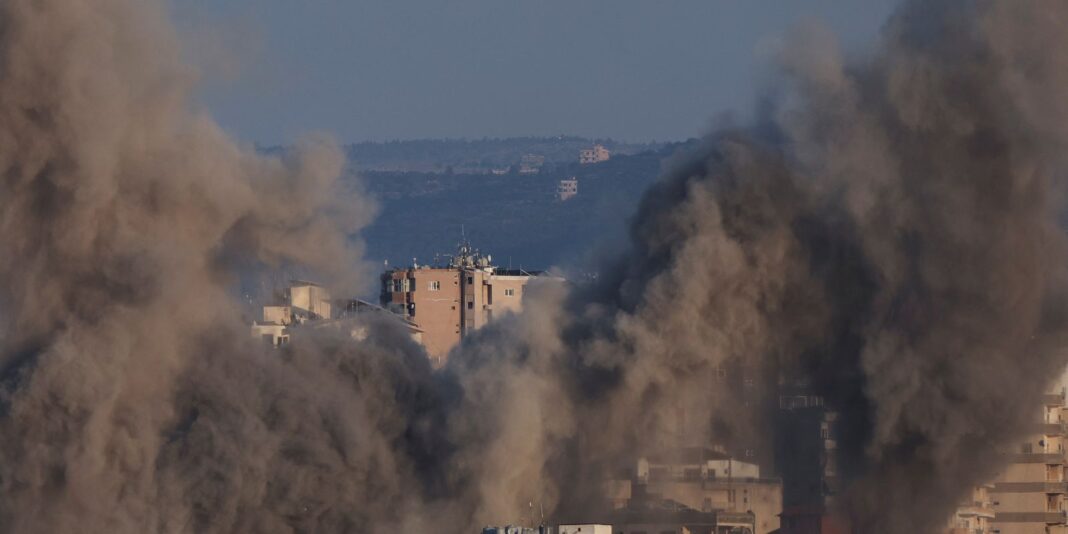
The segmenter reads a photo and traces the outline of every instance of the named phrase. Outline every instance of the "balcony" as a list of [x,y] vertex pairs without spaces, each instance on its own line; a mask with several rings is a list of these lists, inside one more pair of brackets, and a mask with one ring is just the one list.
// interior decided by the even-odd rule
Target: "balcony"
[[993,521],[995,523],[1044,523],[1047,525],[1063,525],[1068,523],[1064,512],[998,512]]
[[1053,423],[1040,423],[1036,424],[1035,433],[1050,436],[1064,435],[1066,432],[1066,424],[1063,422],[1055,422]]
[[974,502],[962,504],[957,511],[957,515],[964,517],[983,517],[989,519],[996,517],[991,503],[987,502],[973,501]]
[[1068,493],[1068,482],[1000,482],[995,485],[994,493],[1035,493],[1058,494],[1064,494]]
[[1034,463],[1055,464],[1059,465],[1065,463],[1065,453],[1025,453],[1023,454],[1010,454],[1006,455],[1006,460],[1011,463]]

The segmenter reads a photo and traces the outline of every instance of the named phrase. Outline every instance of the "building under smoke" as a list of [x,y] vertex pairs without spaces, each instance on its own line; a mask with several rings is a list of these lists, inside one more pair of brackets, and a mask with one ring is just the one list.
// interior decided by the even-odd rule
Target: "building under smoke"
[[525,286],[535,278],[560,281],[544,272],[501,268],[493,265],[491,256],[482,254],[465,241],[458,246],[458,251],[443,266],[417,265],[407,268],[396,268],[381,274],[381,305],[417,326],[421,332],[421,341],[436,366],[444,365],[448,353],[467,335],[503,315],[521,312]]

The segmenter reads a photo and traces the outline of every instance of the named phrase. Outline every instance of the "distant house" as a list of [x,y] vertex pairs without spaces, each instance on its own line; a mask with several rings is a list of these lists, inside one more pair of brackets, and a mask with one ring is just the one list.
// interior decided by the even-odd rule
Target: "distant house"
[[578,191],[578,178],[573,176],[567,179],[563,179],[558,182],[556,195],[558,200],[564,202],[577,195]]
[[604,146],[597,144],[590,148],[581,150],[580,153],[580,164],[585,165],[599,163],[610,159],[610,153]]

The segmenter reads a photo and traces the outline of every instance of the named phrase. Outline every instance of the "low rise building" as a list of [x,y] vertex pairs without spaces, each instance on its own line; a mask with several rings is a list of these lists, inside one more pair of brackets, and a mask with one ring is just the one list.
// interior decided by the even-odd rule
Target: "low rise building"
[[686,447],[658,457],[639,458],[631,480],[611,483],[608,498],[618,510],[631,510],[637,508],[641,510],[657,509],[658,503],[669,502],[692,512],[728,514],[749,514],[745,527],[755,534],[769,534],[780,527],[779,515],[782,511],[782,482],[775,478],[762,478],[758,465],[733,459],[721,449],[706,447]]
[[565,524],[558,527],[558,534],[613,534],[613,529],[612,525],[598,524]]
[[610,158],[610,153],[604,146],[597,144],[590,148],[581,150],[579,160],[582,165],[594,164],[609,160]]
[[482,530],[482,534],[553,534],[553,530],[552,527],[546,526],[530,527],[516,526],[496,526],[484,527]]
[[566,201],[578,194],[578,181],[577,177],[572,177],[567,179],[563,179],[558,182],[556,194],[557,198],[561,202]]
[[380,313],[393,319],[399,319],[416,343],[422,343],[422,330],[412,323],[387,312],[381,307],[359,299],[333,301],[328,290],[316,283],[299,280],[295,280],[276,297],[283,302],[262,306],[262,319],[252,321],[251,332],[253,337],[263,340],[265,344],[277,347],[288,343],[292,334],[302,328],[317,329],[331,328],[346,330],[354,339],[361,340],[367,337],[366,326],[357,320],[360,315],[366,313]]
[[755,516],[748,512],[700,511],[671,500],[653,501],[632,502],[628,507],[614,512],[613,531],[618,534],[755,534]]

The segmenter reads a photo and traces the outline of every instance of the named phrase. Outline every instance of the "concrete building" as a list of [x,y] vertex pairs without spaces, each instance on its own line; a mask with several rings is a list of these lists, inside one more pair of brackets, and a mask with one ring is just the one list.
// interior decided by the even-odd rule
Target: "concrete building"
[[783,510],[780,517],[781,534],[848,534],[850,529],[846,520],[833,514],[832,510],[841,485],[837,465],[836,413],[826,408],[822,398],[811,393],[807,385],[781,380],[779,386],[779,407],[776,419],[775,446],[775,468],[783,483]]
[[383,273],[380,299],[382,306],[416,325],[422,332],[422,342],[435,365],[443,365],[448,353],[464,336],[506,313],[521,311],[524,288],[531,280],[544,274],[536,271],[504,269],[492,266],[490,256],[484,256],[465,242],[445,266],[416,266],[391,270]]
[[1036,415],[1032,433],[1020,442],[1017,449],[1009,452],[1010,462],[994,480],[994,487],[990,492],[994,505],[993,531],[1002,534],[1068,534],[1068,504],[1066,498],[1068,487],[1065,477],[1065,389],[1063,377],[1054,390],[1045,395],[1041,412]]
[[313,282],[294,280],[285,291],[285,297],[291,312],[297,322],[313,319],[332,318],[332,306],[330,293],[323,287]]
[[258,322],[253,322],[252,329],[252,334],[253,338],[262,340],[265,344],[278,347],[289,342],[289,336],[286,325],[274,323]]
[[290,327],[311,320],[318,320],[331,317],[332,309],[329,292],[319,285],[312,282],[293,280],[290,286],[284,289],[281,294],[282,304],[262,306],[262,318],[253,322],[251,329],[253,338],[263,339],[264,343],[277,347],[289,342],[290,336]]
[[647,509],[657,503],[672,502],[686,509],[704,513],[723,513],[748,514],[752,519],[747,526],[754,534],[767,534],[780,528],[779,514],[782,510],[782,482],[778,479],[761,477],[759,465],[733,459],[721,449],[705,447],[687,447],[660,457],[639,458],[632,479],[625,481],[616,481],[609,485],[608,497],[617,510],[626,510],[636,507]]
[[566,524],[558,526],[557,533],[560,534],[613,534],[613,528],[611,525],[597,524]]
[[604,146],[597,144],[590,148],[581,150],[579,159],[581,165],[594,164],[599,163],[610,159],[610,153]]
[[566,201],[578,194],[578,181],[577,177],[572,177],[567,179],[563,179],[558,182],[556,194],[558,201]]

